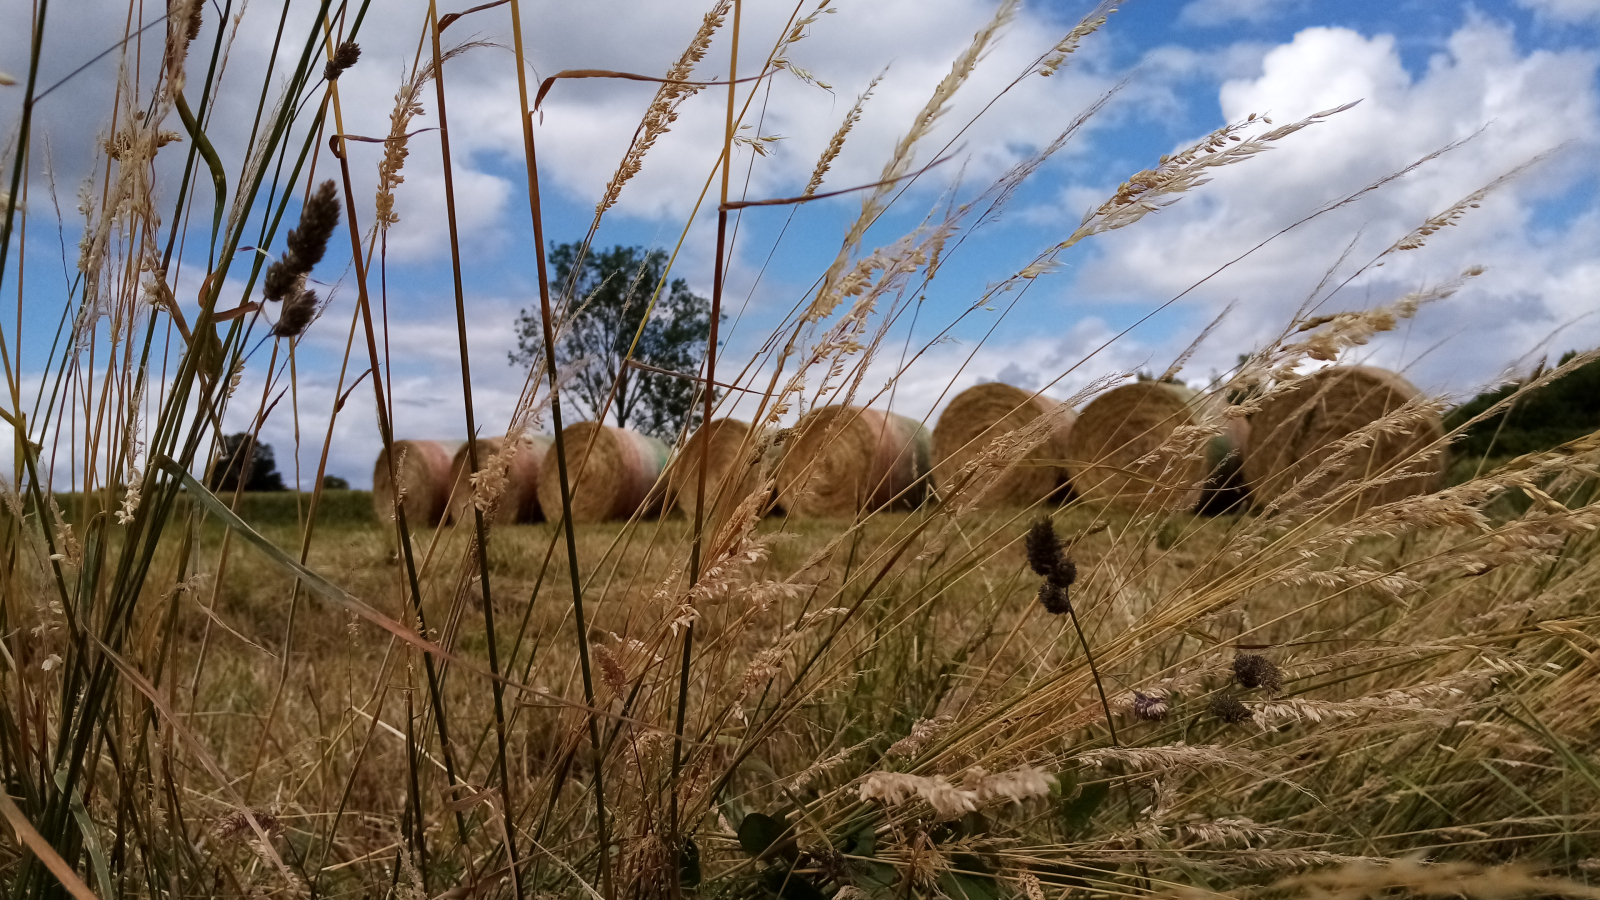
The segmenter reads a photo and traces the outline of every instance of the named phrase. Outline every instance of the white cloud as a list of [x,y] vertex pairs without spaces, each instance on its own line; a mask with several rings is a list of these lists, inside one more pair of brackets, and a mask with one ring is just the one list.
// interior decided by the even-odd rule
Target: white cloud
[[[1481,128],[1484,133],[1420,170],[1353,205],[1288,234],[1186,297],[1188,319],[1203,321],[1234,300],[1239,307],[1194,360],[1197,370],[1226,369],[1235,356],[1275,334],[1348,245],[1352,248],[1344,274],[1457,200],[1543,152],[1565,145],[1564,152],[1493,195],[1458,225],[1432,236],[1426,248],[1397,255],[1329,301],[1324,311],[1382,302],[1482,263],[1490,271],[1443,306],[1425,310],[1412,326],[1372,347],[1377,363],[1410,367],[1412,378],[1427,388],[1469,389],[1534,347],[1560,325],[1592,308],[1600,282],[1596,252],[1600,213],[1590,207],[1556,229],[1542,227],[1536,206],[1596,176],[1594,151],[1600,128],[1595,89],[1596,54],[1588,51],[1519,51],[1508,28],[1472,17],[1415,78],[1402,67],[1393,38],[1331,28],[1310,28],[1265,55],[1258,76],[1225,82],[1219,93],[1223,116],[1235,122],[1252,112],[1269,113],[1279,124],[1359,98],[1360,106],[1284,140],[1279,149],[1217,173],[1214,181],[1133,227],[1105,237],[1098,256],[1086,264],[1079,290],[1142,303],[1168,299],[1210,275],[1217,267],[1304,215]],[[1600,343],[1600,322],[1588,318],[1556,339],[1557,349]]]
[[1538,14],[1555,20],[1567,22],[1581,22],[1600,19],[1600,0],[1516,0],[1519,6],[1533,10]]
[[1259,23],[1276,17],[1301,4],[1292,0],[1194,0],[1183,7],[1178,20],[1184,24],[1212,27],[1239,22]]

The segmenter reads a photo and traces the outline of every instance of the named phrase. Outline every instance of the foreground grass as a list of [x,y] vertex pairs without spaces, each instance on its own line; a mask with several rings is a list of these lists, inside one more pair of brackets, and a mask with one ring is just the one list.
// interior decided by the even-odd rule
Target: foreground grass
[[[1303,865],[1415,853],[1488,864],[1527,856],[1583,878],[1595,849],[1595,706],[1586,700],[1592,662],[1582,624],[1595,618],[1592,537],[1529,574],[1494,573],[1399,597],[1393,587],[1264,579],[1226,610],[1185,615],[1178,600],[1239,577],[1228,556],[1256,516],[1142,518],[1074,505],[1054,515],[1081,572],[1072,596],[1113,710],[1114,742],[1074,628],[1040,608],[1019,540],[1038,511],[977,512],[929,536],[935,511],[876,515],[865,522],[765,520],[750,538],[771,548],[700,609],[685,775],[711,794],[684,827],[697,852],[696,876],[721,892],[777,871],[814,889],[918,884],[977,899],[1038,884],[1123,891],[1151,879],[1225,887]],[[451,753],[441,753],[420,657],[370,622],[295,589],[288,573],[212,524],[196,531],[193,557],[218,561],[210,574],[180,578],[178,540],[158,552],[149,607],[166,613],[133,629],[143,654],[167,641],[165,693],[181,717],[171,727],[194,738],[234,782],[230,798],[174,745],[164,749],[182,807],[200,843],[237,841],[247,870],[274,881],[238,817],[239,800],[271,823],[272,840],[292,869],[333,896],[400,877],[446,884],[492,876],[497,814],[482,802],[454,803],[494,781],[497,754],[491,693],[479,674],[444,663],[438,669]],[[689,871],[658,853],[675,676],[671,599],[690,523],[671,519],[582,528],[578,548],[593,647],[615,853],[636,891]],[[488,557],[503,669],[514,682],[505,750],[522,838],[556,856],[524,863],[549,888],[595,878],[593,799],[570,601],[558,530],[550,524],[496,528]],[[417,626],[391,532],[355,517],[319,524],[307,566],[395,619]],[[428,637],[467,660],[486,658],[486,638],[463,527],[416,536]],[[974,772],[1041,771],[1054,785],[950,818],[934,804],[904,820],[854,798],[875,771],[960,783]],[[1375,535],[1350,542],[1344,558],[1376,573],[1447,557],[1471,536],[1436,528],[1396,539]],[[1281,694],[1235,684],[1233,656],[1262,652],[1283,672]],[[756,821],[794,833],[799,856],[763,856]],[[264,515],[259,531],[281,547],[298,547],[300,530]],[[418,800],[423,833],[458,853],[411,857]],[[1250,717],[1236,725],[1217,718],[1218,697],[1242,698]],[[870,577],[899,548],[904,568],[886,585]],[[1163,700],[1159,719],[1136,707],[1138,696]]]

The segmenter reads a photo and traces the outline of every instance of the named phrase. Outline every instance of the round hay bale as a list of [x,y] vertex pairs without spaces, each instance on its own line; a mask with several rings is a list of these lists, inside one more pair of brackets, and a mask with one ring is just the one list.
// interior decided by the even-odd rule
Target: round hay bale
[[[494,524],[509,524],[519,522],[536,522],[542,520],[538,489],[541,466],[553,438],[544,435],[524,436],[508,461],[505,473],[506,484],[488,521]],[[471,522],[474,498],[468,444],[463,443],[454,455],[452,466],[452,486],[448,510],[449,519],[453,522]],[[507,441],[504,436],[477,439],[476,443],[479,467],[487,467],[491,459],[505,450]]]
[[1074,488],[1080,497],[1153,511],[1157,509],[1194,509],[1199,505],[1213,466],[1237,458],[1239,435],[1226,425],[1222,433],[1209,439],[1203,453],[1192,453],[1168,440],[1177,428],[1198,426],[1219,411],[1216,400],[1182,385],[1158,381],[1140,381],[1107,391],[1088,404],[1078,416],[1069,439],[1068,463]]
[[760,475],[758,440],[749,423],[733,419],[716,419],[699,429],[686,441],[668,469],[668,501],[692,520],[697,505],[699,468],[702,448],[707,447],[705,494],[708,506],[721,515],[729,514],[757,488]]
[[[638,511],[648,512],[659,503],[660,495],[655,489],[667,461],[670,450],[661,441],[633,431],[592,422],[581,422],[564,428],[562,437],[567,457],[573,523],[589,523],[630,518]],[[559,520],[562,510],[559,470],[552,448],[538,478],[538,499],[549,521]]]
[[940,485],[952,485],[964,467],[997,440],[1049,413],[1059,416],[1048,437],[1014,464],[1002,470],[980,471],[964,493],[973,494],[981,492],[980,507],[1029,506],[1054,494],[1067,482],[1065,461],[1075,414],[1064,404],[1011,385],[996,382],[977,385],[956,395],[941,415],[932,434],[933,471]]
[[778,504],[794,517],[845,518],[893,504],[908,508],[918,506],[926,497],[932,436],[919,422],[887,412],[847,406],[829,406],[812,410],[798,421],[787,438],[775,476]]
[[402,505],[408,530],[436,526],[444,516],[451,485],[451,466],[454,452],[462,443],[421,440],[397,440],[392,445],[395,458],[395,471],[392,476],[388,448],[381,450],[374,467],[372,498],[375,512],[380,522],[393,522],[397,482],[403,496]]
[[[1378,435],[1370,444],[1347,455],[1342,463],[1305,484],[1301,483],[1335,453],[1334,444],[1422,396],[1403,376],[1376,367],[1329,367],[1267,393],[1251,420],[1254,444],[1244,463],[1254,502],[1263,507],[1293,490],[1298,502],[1317,500],[1337,490],[1349,489],[1353,483],[1391,474],[1396,467],[1443,436],[1443,425],[1438,415],[1431,415],[1404,428]],[[1447,463],[1441,453],[1419,473],[1363,489],[1339,505],[1342,514],[1358,514],[1367,508],[1435,490]]]

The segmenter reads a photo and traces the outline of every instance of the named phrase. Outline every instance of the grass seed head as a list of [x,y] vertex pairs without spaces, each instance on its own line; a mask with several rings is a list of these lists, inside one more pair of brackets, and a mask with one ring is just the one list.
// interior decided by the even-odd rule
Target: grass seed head
[[299,286],[325,254],[328,243],[339,221],[340,205],[334,181],[330,179],[322,183],[303,205],[299,226],[289,231],[286,240],[286,250],[281,258],[268,267],[263,286],[263,294],[268,301],[280,301],[292,298],[300,293]]
[[1044,517],[1035,522],[1026,535],[1025,544],[1028,562],[1033,571],[1041,577],[1051,578],[1062,558],[1062,546],[1050,518]]
[[303,333],[315,317],[317,306],[317,296],[315,291],[299,291],[293,298],[284,303],[279,319],[272,331],[273,337],[294,338]]
[[1251,720],[1253,716],[1249,709],[1236,698],[1225,695],[1219,695],[1211,700],[1208,706],[1208,711],[1215,717],[1229,724],[1238,724]]
[[1071,611],[1070,597],[1067,589],[1056,585],[1048,580],[1039,587],[1038,599],[1042,606],[1050,613],[1054,615],[1062,615]]
[[359,46],[354,40],[346,40],[339,45],[332,58],[326,63],[323,78],[328,81],[336,81],[343,72],[355,65],[359,58],[361,51]]
[[1278,693],[1282,686],[1282,672],[1271,660],[1259,654],[1238,653],[1234,657],[1232,667],[1235,679],[1242,686],[1248,689],[1262,689],[1272,694]]
[[1141,692],[1134,691],[1133,711],[1136,718],[1146,721],[1163,721],[1169,711],[1169,705],[1166,698],[1159,696],[1148,695]]

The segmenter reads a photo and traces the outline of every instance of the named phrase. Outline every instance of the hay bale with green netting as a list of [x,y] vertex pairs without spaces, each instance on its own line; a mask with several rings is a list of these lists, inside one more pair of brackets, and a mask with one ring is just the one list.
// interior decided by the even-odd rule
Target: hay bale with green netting
[[1339,450],[1339,443],[1423,396],[1403,377],[1388,370],[1364,366],[1336,366],[1277,387],[1262,397],[1258,411],[1251,418],[1254,443],[1244,465],[1254,504],[1261,509],[1293,492],[1294,502],[1318,501],[1341,492],[1353,491],[1356,483],[1382,479],[1339,503],[1344,512],[1352,513],[1437,489],[1445,466],[1444,453],[1405,467],[1409,473],[1399,478],[1393,477],[1420,452],[1437,444],[1444,435],[1441,417],[1431,412],[1396,423],[1321,471]]
[[805,518],[846,518],[887,507],[914,508],[926,499],[932,436],[918,421],[883,411],[841,405],[818,408],[801,417],[786,439],[775,475],[777,502],[790,516]]
[[[1145,511],[1210,508],[1214,493],[1232,485],[1227,471],[1236,467],[1249,433],[1242,419],[1221,418],[1222,404],[1217,398],[1176,383],[1150,380],[1124,385],[1101,394],[1080,412],[1069,437],[1067,457],[1074,491],[1082,498]],[[1207,437],[1204,448],[1194,448],[1175,431],[1208,426],[1221,427],[1221,433]]]
[[[504,489],[495,504],[490,521],[496,524],[543,521],[538,492],[541,467],[553,438],[543,435],[521,437],[506,464]],[[469,522],[473,520],[474,493],[468,445],[464,442],[454,455],[452,466],[452,486],[449,504],[449,519],[454,522]],[[488,467],[492,459],[506,451],[507,443],[504,436],[477,439],[475,443],[480,468]]]
[[381,451],[374,465],[372,500],[374,511],[380,522],[394,522],[397,495],[402,498],[401,503],[408,529],[436,526],[445,515],[451,484],[451,467],[454,453],[462,443],[421,440],[398,440],[392,444],[394,466],[390,465],[390,447]]
[[1055,417],[1055,424],[1043,442],[1003,469],[980,469],[963,492],[966,496],[980,495],[981,507],[1030,506],[1049,497],[1066,486],[1068,478],[1064,464],[1075,415],[1065,404],[1010,385],[995,382],[977,385],[955,396],[940,417],[932,433],[932,469],[942,494],[956,482],[965,466],[998,441],[1046,415]]
[[[663,491],[657,486],[669,456],[669,448],[661,441],[628,429],[606,426],[593,422],[581,422],[564,428],[562,435],[567,461],[573,523],[587,523],[629,519],[637,513],[647,514],[658,509]],[[562,509],[559,469],[553,446],[539,475],[538,488],[539,502],[550,522],[559,520]]]
[[760,487],[760,441],[749,423],[724,417],[701,427],[686,441],[668,469],[668,503],[692,519],[698,504],[700,462],[703,449],[706,453],[705,495],[708,507],[723,515],[730,513]]

